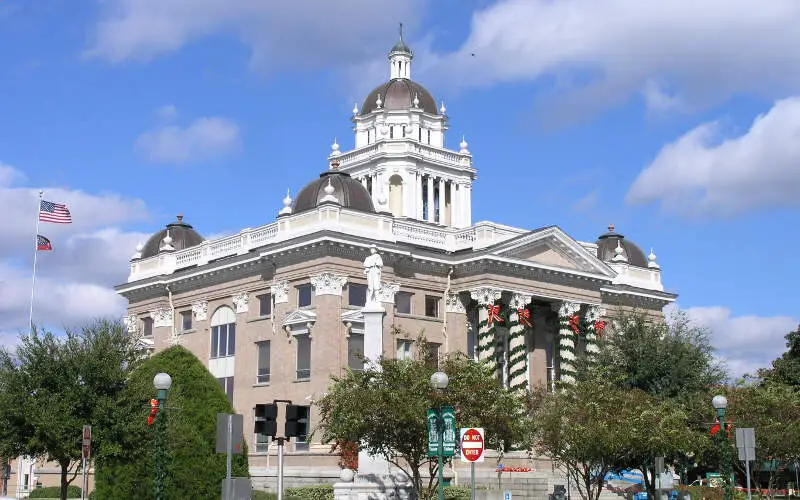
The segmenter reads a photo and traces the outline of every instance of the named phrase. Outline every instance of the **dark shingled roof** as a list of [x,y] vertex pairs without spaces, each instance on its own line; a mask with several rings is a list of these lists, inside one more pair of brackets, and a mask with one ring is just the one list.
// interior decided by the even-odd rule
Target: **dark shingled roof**
[[377,108],[376,101],[379,93],[382,101],[382,108],[386,110],[406,110],[411,109],[416,94],[419,101],[419,107],[425,112],[430,114],[437,115],[438,113],[436,102],[432,95],[421,85],[411,80],[398,78],[389,81],[378,86],[367,96],[362,105],[360,113],[361,116],[367,115]]
[[371,196],[365,187],[358,181],[354,179],[347,173],[332,169],[323,173],[315,180],[306,185],[296,196],[292,209],[293,213],[314,209],[326,195],[324,190],[329,182],[334,189],[333,196],[337,198],[341,206],[367,212],[375,212]]
[[194,246],[201,243],[205,240],[199,233],[195,231],[191,225],[183,221],[183,215],[178,215],[176,221],[166,225],[166,228],[152,235],[145,244],[142,251],[142,258],[152,257],[158,254],[163,239],[167,234],[168,230],[172,241],[172,245],[176,250],[180,250]]
[[647,267],[648,262],[644,253],[636,244],[629,240],[626,240],[624,236],[614,231],[614,225],[608,227],[608,232],[600,236],[597,241],[597,257],[604,261],[609,262],[614,258],[618,242],[623,249],[629,264],[638,267]]

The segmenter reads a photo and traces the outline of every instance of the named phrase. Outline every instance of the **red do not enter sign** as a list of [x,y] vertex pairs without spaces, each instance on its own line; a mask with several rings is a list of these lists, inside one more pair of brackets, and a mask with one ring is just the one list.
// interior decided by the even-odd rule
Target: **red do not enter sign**
[[485,445],[483,428],[461,428],[461,434],[460,446],[461,452],[461,461],[466,463],[483,462]]

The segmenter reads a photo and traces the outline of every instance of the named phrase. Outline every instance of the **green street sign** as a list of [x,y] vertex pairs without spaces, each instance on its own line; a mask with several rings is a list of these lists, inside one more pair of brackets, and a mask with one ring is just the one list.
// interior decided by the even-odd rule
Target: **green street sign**
[[[455,455],[456,447],[456,426],[454,408],[450,406],[442,406],[441,410],[444,423],[443,442],[443,456],[448,457]],[[439,439],[437,425],[437,410],[433,409],[429,409],[427,413],[429,442],[428,456],[438,456],[439,450]]]

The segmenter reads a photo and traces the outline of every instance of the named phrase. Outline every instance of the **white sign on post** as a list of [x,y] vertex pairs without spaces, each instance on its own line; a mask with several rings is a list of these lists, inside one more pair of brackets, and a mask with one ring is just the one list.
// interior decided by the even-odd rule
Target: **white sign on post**
[[484,428],[462,428],[460,431],[460,438],[461,462],[468,463],[483,462],[485,445],[484,440]]

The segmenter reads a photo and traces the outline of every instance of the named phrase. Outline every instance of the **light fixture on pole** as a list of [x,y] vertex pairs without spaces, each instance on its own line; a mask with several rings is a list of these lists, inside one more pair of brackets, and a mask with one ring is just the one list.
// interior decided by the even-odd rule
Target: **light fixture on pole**
[[720,454],[721,463],[720,464],[721,472],[725,486],[724,491],[724,496],[725,500],[733,500],[733,486],[732,482],[733,470],[731,454],[731,448],[728,435],[729,429],[726,420],[726,411],[728,404],[727,398],[722,395],[717,395],[712,398],[712,406],[716,411],[719,424]]
[[155,496],[156,500],[163,500],[164,496],[165,462],[164,436],[166,431],[165,420],[165,402],[167,397],[167,393],[171,387],[172,383],[171,375],[165,373],[158,373],[154,376],[153,385],[157,391],[158,409],[156,427],[156,445],[155,468]]
[[[444,500],[443,467],[443,448],[444,420],[441,405],[436,408],[436,416],[437,418],[436,427],[438,435],[438,451],[437,455],[438,461],[438,500]],[[433,373],[430,379],[430,384],[432,388],[441,393],[447,388],[449,381],[447,374],[440,371]]]

